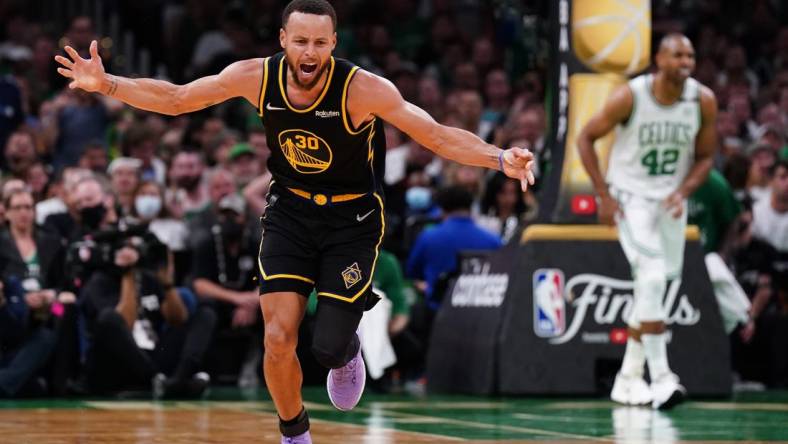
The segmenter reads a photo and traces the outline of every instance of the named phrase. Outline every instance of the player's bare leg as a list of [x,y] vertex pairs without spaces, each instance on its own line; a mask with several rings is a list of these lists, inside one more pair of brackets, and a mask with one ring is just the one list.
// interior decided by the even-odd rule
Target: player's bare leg
[[[278,292],[261,295],[260,301],[264,322],[264,373],[266,384],[280,418],[280,428],[291,423],[298,428],[305,428],[304,433],[308,434],[308,419],[303,408],[303,401],[301,395],[303,376],[296,353],[299,325],[304,315],[307,298],[293,292]],[[283,435],[287,434],[283,428]]]

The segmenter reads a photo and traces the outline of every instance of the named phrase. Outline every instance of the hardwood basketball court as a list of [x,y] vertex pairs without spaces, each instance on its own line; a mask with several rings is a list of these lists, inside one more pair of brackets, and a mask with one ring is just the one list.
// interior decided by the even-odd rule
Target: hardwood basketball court
[[[312,421],[312,432],[315,443],[369,444],[469,442],[486,443],[565,443],[592,442],[615,443],[659,443],[788,442],[788,392],[773,392],[741,396],[729,401],[690,402],[668,413],[657,412],[643,408],[623,408],[606,401],[590,399],[581,400],[516,398],[485,398],[450,396],[415,397],[367,394],[358,409],[347,413],[337,411],[330,406],[321,387],[305,388],[305,397]],[[279,435],[273,406],[263,390],[242,393],[235,389],[214,390],[210,400],[189,402],[137,400],[47,400],[0,402],[0,443],[5,444],[192,444],[279,443]]]

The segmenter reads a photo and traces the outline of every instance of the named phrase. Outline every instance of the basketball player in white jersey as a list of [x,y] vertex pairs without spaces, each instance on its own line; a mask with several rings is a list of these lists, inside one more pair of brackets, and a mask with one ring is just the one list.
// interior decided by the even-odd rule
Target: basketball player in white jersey
[[[617,226],[620,243],[631,266],[634,282],[634,303],[629,321],[629,337],[621,369],[616,378],[611,395],[614,401],[631,405],[652,404],[653,408],[668,409],[684,400],[686,391],[668,365],[665,335],[665,314],[662,302],[668,280],[681,278],[687,215],[687,198],[706,178],[712,166],[713,153],[717,145],[715,127],[717,104],[713,93],[690,76],[696,64],[693,44],[682,34],[670,34],[661,41],[656,57],[657,73],[640,76],[614,90],[604,108],[587,123],[578,138],[577,144],[583,164],[599,197],[599,218],[602,223]],[[615,128],[616,138],[610,157],[607,177],[603,178],[593,143]],[[644,381],[644,363],[648,364],[651,386]]]

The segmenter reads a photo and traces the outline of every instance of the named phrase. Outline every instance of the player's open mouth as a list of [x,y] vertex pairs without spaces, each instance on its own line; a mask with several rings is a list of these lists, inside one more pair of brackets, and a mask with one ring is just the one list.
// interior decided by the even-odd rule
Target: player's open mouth
[[311,76],[317,69],[318,65],[316,64],[300,64],[299,67],[301,71],[304,76]]

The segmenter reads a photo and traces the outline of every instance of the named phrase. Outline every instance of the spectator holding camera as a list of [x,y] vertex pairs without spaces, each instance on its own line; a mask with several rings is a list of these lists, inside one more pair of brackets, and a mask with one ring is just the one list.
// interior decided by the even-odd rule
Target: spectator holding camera
[[[141,239],[129,238],[114,254],[113,267],[104,267],[95,271],[85,285],[81,293],[83,311],[86,319],[89,344],[86,367],[88,385],[95,393],[111,393],[133,389],[151,389],[157,397],[199,397],[207,387],[210,379],[206,373],[198,372],[212,333],[215,319],[210,311],[198,311],[191,318],[173,282],[172,261],[165,247],[151,235]],[[146,252],[149,257],[141,258],[138,249]]]
[[70,304],[76,301],[72,293],[56,293],[62,282],[62,270],[63,248],[62,241],[56,236],[35,228],[34,198],[27,189],[9,191],[3,201],[6,211],[8,229],[0,232],[0,274],[3,283],[0,297],[0,397],[13,397],[25,394],[45,394],[46,386],[36,376],[48,361],[57,341],[57,337],[51,319],[53,314],[63,315],[63,304]]

